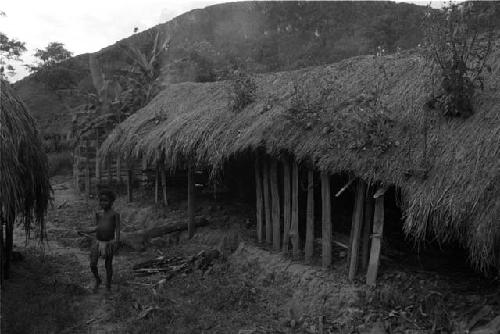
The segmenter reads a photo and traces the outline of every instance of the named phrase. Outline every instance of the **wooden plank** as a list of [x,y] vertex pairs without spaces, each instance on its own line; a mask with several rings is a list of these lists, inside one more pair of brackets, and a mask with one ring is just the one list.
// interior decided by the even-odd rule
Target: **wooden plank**
[[290,162],[288,158],[282,158],[283,170],[283,209],[284,223],[283,242],[282,249],[284,253],[288,253],[289,248],[291,217],[291,181],[290,166]]
[[375,203],[373,225],[373,230],[369,263],[368,266],[368,270],[366,276],[366,284],[371,285],[375,285],[378,272],[379,260],[380,259],[381,241],[383,233],[384,221],[384,194],[375,199]]
[[362,222],[363,224],[364,201],[366,189],[366,183],[360,179],[357,183],[354,209],[352,219],[351,235],[349,265],[348,275],[348,279],[352,281],[355,277],[357,272],[358,266],[358,261],[360,241]]
[[312,262],[314,243],[314,172],[310,169],[308,172],[307,202],[306,221],[306,228],[305,251],[305,260],[307,264]]
[[276,251],[280,250],[281,233],[280,218],[280,200],[279,196],[278,173],[278,162],[276,159],[272,159],[271,164],[270,177],[270,181],[272,204],[272,209],[273,241],[273,249]]
[[322,265],[325,269],[330,266],[332,262],[332,234],[331,211],[331,203],[330,176],[325,172],[321,172],[321,183],[322,205]]
[[367,187],[366,190],[365,201],[365,205],[364,220],[362,232],[361,259],[361,263],[360,267],[363,271],[367,270],[369,258],[370,248],[370,234],[372,229],[373,215],[374,206],[373,193],[373,187]]
[[161,170],[161,175],[162,193],[163,205],[168,205],[167,194],[167,175],[166,170],[164,164],[161,164],[160,168]]
[[271,204],[269,190],[269,164],[267,160],[268,159],[264,159],[262,166],[263,176],[263,191],[264,199],[265,221],[265,233],[266,231],[265,239],[266,243],[272,243],[272,236],[271,213]]
[[194,215],[195,211],[195,195],[194,168],[191,162],[188,165],[188,237],[191,238],[194,236],[195,230],[195,219]]
[[[256,154],[254,169],[255,169],[255,174],[256,196],[256,219],[257,239],[260,244],[263,240],[263,207],[262,180],[261,173],[260,158],[258,154]],[[215,189],[216,185],[214,182],[214,198],[215,196]]]
[[294,161],[292,165],[292,193],[291,197],[292,197],[291,201],[292,205],[291,216],[291,224],[290,233],[292,248],[293,257],[296,258],[300,255],[299,244],[299,236],[298,229],[299,219],[298,196],[298,164]]
[[160,179],[161,179],[159,163],[156,163],[155,176],[155,192],[154,196],[155,204],[158,204],[160,201]]

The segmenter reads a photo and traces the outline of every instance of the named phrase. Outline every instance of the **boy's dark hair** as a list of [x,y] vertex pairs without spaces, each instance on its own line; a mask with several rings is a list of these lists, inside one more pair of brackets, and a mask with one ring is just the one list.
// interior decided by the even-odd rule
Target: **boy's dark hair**
[[108,197],[111,201],[112,202],[114,202],[116,198],[116,197],[115,193],[111,190],[107,189],[103,189],[99,191],[99,197],[103,196],[103,195]]

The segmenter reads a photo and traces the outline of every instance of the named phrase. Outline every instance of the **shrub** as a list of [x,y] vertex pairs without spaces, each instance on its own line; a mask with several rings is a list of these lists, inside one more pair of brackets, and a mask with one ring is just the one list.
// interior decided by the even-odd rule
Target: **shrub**
[[257,86],[253,78],[245,72],[240,71],[236,71],[235,76],[232,82],[232,99],[231,108],[233,112],[238,112],[240,111],[255,100],[255,93]]

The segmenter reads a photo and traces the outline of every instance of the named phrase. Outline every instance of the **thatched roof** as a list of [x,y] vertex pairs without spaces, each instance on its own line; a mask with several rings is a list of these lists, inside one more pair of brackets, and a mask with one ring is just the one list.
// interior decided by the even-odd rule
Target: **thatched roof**
[[484,92],[479,92],[474,102],[475,114],[468,119],[448,118],[436,110],[426,110],[422,107],[432,93],[439,93],[438,83],[430,74],[430,69],[418,55],[406,54],[382,57],[366,56],[350,59],[328,66],[254,76],[257,87],[255,102],[236,113],[231,110],[231,82],[173,84],[160,93],[149,105],[130,117],[114,131],[102,146],[103,154],[119,151],[126,156],[140,156],[154,162],[163,152],[173,167],[181,157],[188,156],[217,167],[228,158],[240,152],[262,148],[274,156],[284,151],[293,154],[297,160],[312,163],[317,168],[331,173],[350,172],[369,181],[377,181],[399,187],[402,192],[402,208],[406,217],[405,230],[419,240],[431,233],[442,241],[456,239],[469,249],[471,262],[482,270],[494,263],[500,238],[500,94],[500,62],[493,63],[492,72],[487,78]]
[[43,149],[41,140],[34,120],[28,112],[23,104],[14,94],[8,83],[0,80],[0,88],[1,96],[0,105],[1,109],[0,114],[0,211],[2,219],[12,224],[15,217],[23,217],[27,233],[33,220],[39,228],[39,237],[44,238],[44,217],[47,210],[52,191],[49,181],[47,157]]

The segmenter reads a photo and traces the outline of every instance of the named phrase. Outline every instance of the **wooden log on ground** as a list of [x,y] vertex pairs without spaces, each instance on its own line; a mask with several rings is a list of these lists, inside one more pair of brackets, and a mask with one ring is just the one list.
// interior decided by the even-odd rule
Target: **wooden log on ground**
[[[188,230],[189,224],[188,222],[179,222],[161,226],[157,226],[150,229],[141,230],[133,232],[125,233],[121,233],[120,243],[127,246],[140,251],[145,249],[147,242],[151,239],[162,236],[166,234],[184,231]],[[196,228],[206,226],[210,223],[207,219],[200,217],[196,217],[195,223],[194,225]]]
[[292,165],[292,197],[291,201],[292,205],[291,216],[291,221],[290,234],[292,246],[292,252],[294,258],[298,258],[300,253],[299,246],[299,236],[298,229],[299,219],[298,196],[298,164],[294,161]]
[[265,158],[262,165],[263,185],[264,204],[265,216],[265,233],[266,231],[265,239],[266,243],[272,243],[272,234],[271,211],[271,204],[269,190],[269,164],[266,158]]
[[[260,159],[258,153],[256,156],[254,170],[255,168],[255,174],[256,196],[256,219],[257,239],[260,244],[263,240],[263,205],[262,182],[261,172]],[[215,188],[215,183],[214,186]]]
[[330,182],[330,176],[325,172],[321,172],[321,183],[322,205],[322,267],[327,268],[332,264],[332,233],[331,210],[331,205]]
[[188,234],[189,238],[193,238],[195,231],[195,222],[194,217],[195,207],[194,209],[195,203],[195,195],[194,172],[194,168],[191,162],[188,165]]
[[364,220],[362,232],[361,259],[360,269],[363,271],[366,271],[368,266],[370,250],[370,235],[372,230],[373,214],[374,206],[373,191],[372,187],[366,187],[365,203]]
[[381,241],[383,233],[384,221],[384,196],[383,194],[375,199],[375,203],[373,225],[373,230],[371,246],[370,257],[367,274],[366,275],[366,284],[371,285],[375,285],[378,272],[379,260],[380,259]]
[[278,173],[278,162],[275,158],[271,162],[270,178],[270,182],[272,203],[272,207],[273,241],[273,249],[277,251],[280,250],[281,233],[280,218],[280,200],[279,196]]
[[358,267],[358,262],[360,242],[361,230],[362,225],[363,221],[364,203],[366,188],[366,183],[360,179],[357,183],[354,209],[352,218],[351,237],[349,257],[349,262],[348,279],[352,281],[355,277]]
[[165,167],[162,163],[161,165],[161,175],[162,193],[163,205],[167,206],[168,205],[167,194],[167,175]]
[[306,224],[305,254],[305,259],[306,263],[311,263],[313,258],[314,238],[314,174],[313,170],[308,170],[308,176],[307,199]]
[[283,168],[283,217],[284,215],[283,242],[282,249],[284,253],[288,253],[289,247],[291,219],[291,181],[290,166],[290,162],[288,158],[282,158]]

